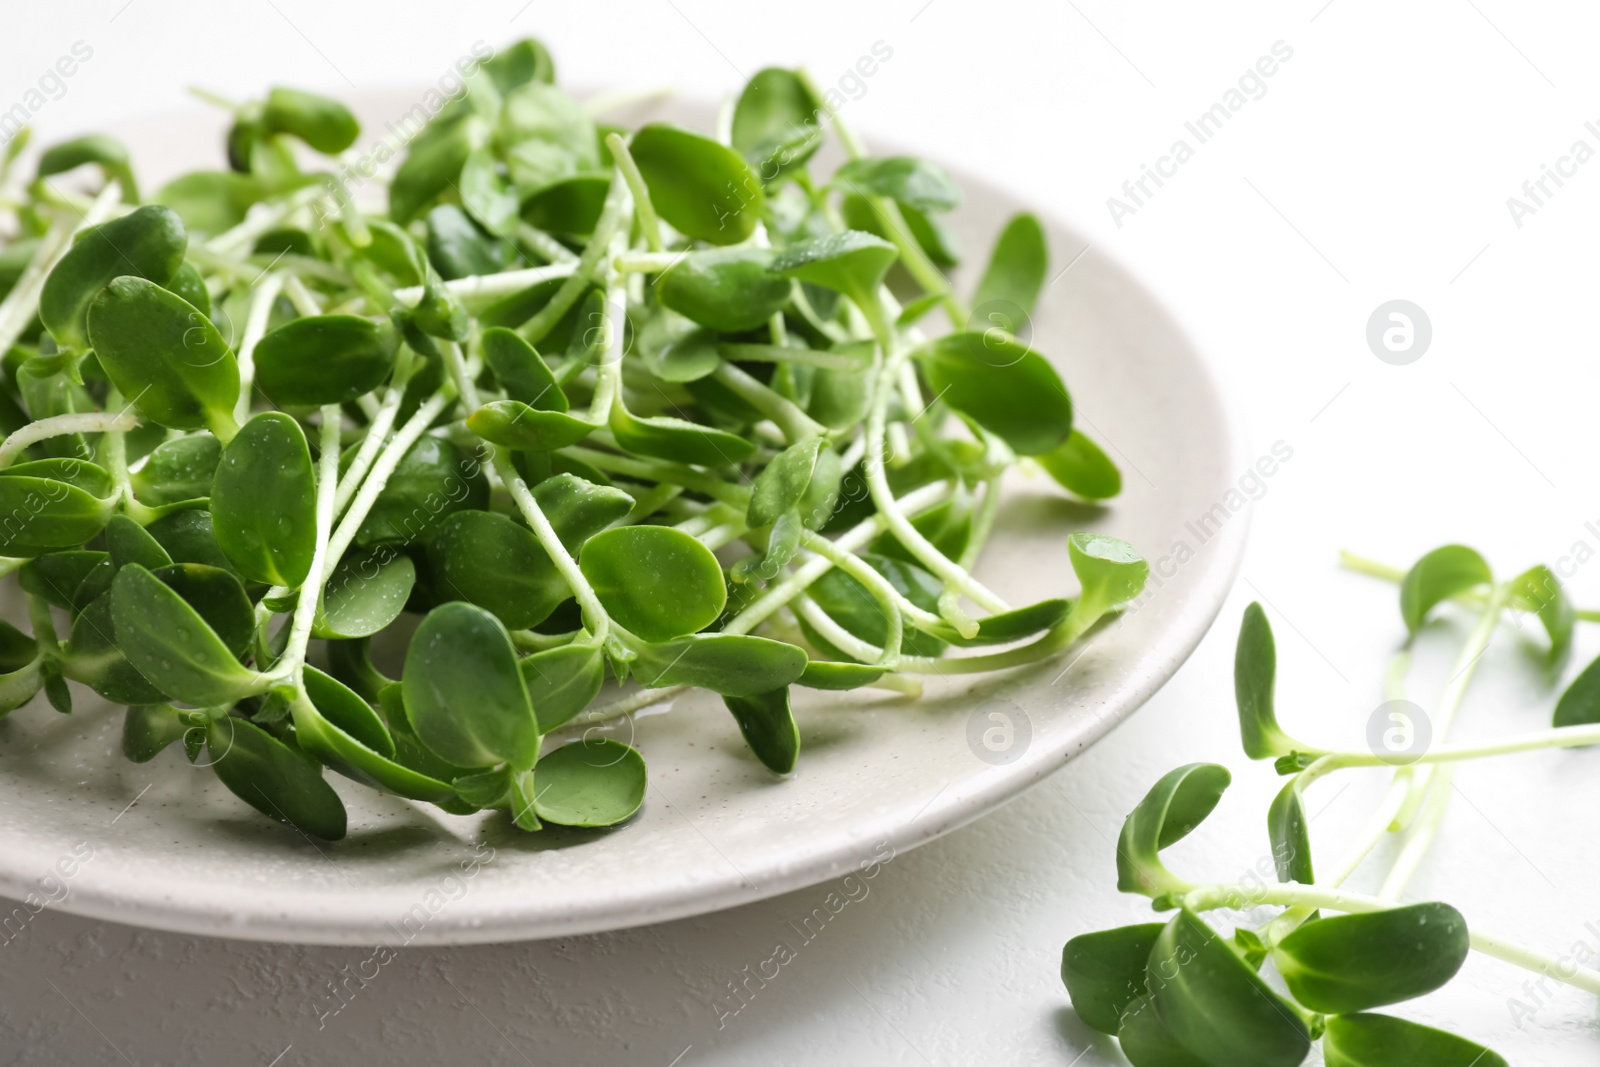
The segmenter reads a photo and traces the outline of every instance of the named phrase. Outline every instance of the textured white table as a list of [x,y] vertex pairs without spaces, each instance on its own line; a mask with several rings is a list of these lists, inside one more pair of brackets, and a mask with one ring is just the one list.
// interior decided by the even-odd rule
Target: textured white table
[[[147,932],[45,912],[0,950],[0,1063],[341,1063],[382,1052],[386,1062],[673,1064],[1113,1064],[1125,1062],[1071,1013],[1056,975],[1061,942],[1078,931],[1145,919],[1139,900],[1115,894],[1111,843],[1127,809],[1169,767],[1200,758],[1232,766],[1237,782],[1214,818],[1172,854],[1174,865],[1217,880],[1238,878],[1265,853],[1264,809],[1278,780],[1237,754],[1230,663],[1239,610],[1252,598],[1266,602],[1279,636],[1282,717],[1310,740],[1355,747],[1379,698],[1379,669],[1401,632],[1394,590],[1335,570],[1341,545],[1402,563],[1439,542],[1469,540],[1506,572],[1600,544],[1589,441],[1599,376],[1593,326],[1600,166],[1559,164],[1579,138],[1599,150],[1600,86],[1588,53],[1596,18],[1575,5],[1443,0],[1396,7],[1362,0],[1196,5],[1030,4],[950,0],[808,4],[792,26],[706,0],[567,5],[520,1],[390,4],[366,14],[301,0],[215,5],[167,0],[99,1],[15,8],[0,44],[0,111],[24,95],[79,40],[94,52],[33,117],[47,138],[183,103],[181,86],[196,82],[243,97],[274,81],[320,88],[416,81],[483,41],[540,33],[571,81],[663,83],[715,94],[764,64],[803,61],[831,85],[879,40],[894,50],[844,112],[856,124],[992,175],[1082,226],[1167,296],[1231,376],[1260,454],[1279,441],[1294,451],[1249,507],[1254,544],[1224,619],[1176,679],[1127,725],[1045,785],[989,818],[889,864],[807,942],[792,928],[828,898],[826,885],[718,915],[611,935],[457,950],[407,950],[374,973],[365,951],[223,942]],[[1598,754],[1538,755],[1463,769],[1443,837],[1412,894],[1450,899],[1473,921],[1555,953],[1600,948]],[[1518,1064],[1592,1064],[1600,1045],[1596,1002],[1573,990],[1528,993],[1523,972],[1475,957],[1449,989],[1399,1010],[1487,1042]],[[1486,658],[1458,727],[1479,738],[1541,725],[1551,700],[1516,633],[1505,632]],[[1430,350],[1410,367],[1380,363],[1363,338],[1373,309],[1397,297],[1421,305],[1434,326]],[[1313,794],[1317,856],[1330,858],[1375,800],[1382,779],[1357,774]],[[1292,52],[1203,145],[1187,129],[1281,41]],[[1576,171],[1517,224],[1506,204],[1545,164]],[[1432,693],[1461,634],[1447,625],[1424,641],[1416,692]],[[740,1002],[728,987],[760,969],[781,941],[799,951]],[[1580,564],[1570,584],[1579,602],[1600,605],[1600,568]],[[1134,202],[1120,190],[1148,164],[1176,171]],[[1180,166],[1160,162],[1180,137],[1195,150]],[[1518,1025],[1510,999],[1539,1007]],[[1111,195],[1137,208],[1113,219]],[[1575,664],[1600,649],[1587,633]]]

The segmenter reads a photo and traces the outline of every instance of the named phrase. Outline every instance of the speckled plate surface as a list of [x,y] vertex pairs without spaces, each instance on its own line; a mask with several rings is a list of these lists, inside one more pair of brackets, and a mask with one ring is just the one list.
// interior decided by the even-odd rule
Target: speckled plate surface
[[[1124,495],[1104,510],[1072,503],[1045,477],[1012,472],[993,539],[976,572],[1013,604],[1076,592],[1063,540],[1073,529],[1099,530],[1131,541],[1153,564],[1150,591],[1133,611],[1057,661],[998,675],[932,681],[916,702],[871,690],[845,695],[796,689],[803,752],[796,775],[779,781],[753,760],[718,697],[697,693],[607,728],[607,734],[641,747],[650,768],[649,793],[640,815],[617,830],[520,832],[498,815],[455,817],[328,775],[349,806],[350,835],[334,845],[313,841],[257,815],[174,748],[142,766],[120,756],[121,712],[79,688],[72,716],[57,715],[39,698],[0,723],[0,894],[98,918],[197,934],[322,944],[439,944],[505,941],[620,928],[716,910],[822,881],[930,840],[983,814],[1057,770],[1147,700],[1185,660],[1221,607],[1243,548],[1246,519],[1228,508],[1246,460],[1217,380],[1181,329],[1141,285],[1067,227],[1047,220],[1055,271],[1035,314],[1033,343],[1059,365],[1077,404],[1080,425],[1109,446],[1124,472]],[[221,124],[215,115],[191,113],[122,126],[148,188],[185,169],[220,165]],[[1003,220],[1023,204],[953,167],[967,194],[952,228],[979,266]],[[419,98],[415,91],[371,92],[353,101],[369,131],[400,120]],[[659,106],[655,114],[708,129],[712,109],[680,101]],[[20,619],[20,600],[9,582],[0,613]]]

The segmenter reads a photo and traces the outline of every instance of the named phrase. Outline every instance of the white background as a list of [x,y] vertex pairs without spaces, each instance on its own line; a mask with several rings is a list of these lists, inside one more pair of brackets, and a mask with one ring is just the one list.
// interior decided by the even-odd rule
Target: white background
[[[330,3],[300,1],[8,3],[0,47],[0,109],[11,106],[78,40],[94,54],[34,119],[45,140],[149,112],[185,107],[190,83],[243,97],[280,82],[329,91],[432,80],[475,42],[543,36],[568,84],[667,84],[714,97],[764,65],[805,63],[828,85],[880,39],[894,52],[844,114],[856,127],[988,176],[1076,225],[1098,249],[1123,260],[1169,301],[1227,376],[1258,453],[1283,440],[1295,453],[1252,507],[1252,549],[1217,629],[1164,692],[1107,740],[1009,808],[888,865],[872,886],[720,1031],[716,1001],[827,893],[823,886],[718,915],[602,936],[458,950],[408,949],[336,1016],[327,986],[366,952],[224,942],[153,933],[46,913],[0,952],[0,1063],[462,1063],[512,1064],[1116,1064],[1115,1043],[1075,1019],[1055,971],[1067,936],[1148,916],[1140,901],[1115,894],[1112,841],[1124,815],[1161,772],[1194,759],[1229,764],[1237,782],[1214,819],[1170,855],[1181,871],[1231,881],[1265,855],[1264,810],[1278,780],[1237,753],[1230,660],[1240,609],[1262,599],[1278,632],[1282,718],[1312,743],[1359,747],[1385,659],[1403,636],[1393,588],[1336,569],[1343,546],[1403,565],[1439,542],[1470,541],[1505,573],[1600,543],[1591,454],[1597,391],[1595,327],[1600,161],[1590,162],[1518,228],[1505,201],[1582,138],[1600,150],[1595,13],[1575,3],[1513,4],[1505,0],[1312,0],[1220,4],[924,0],[778,5],[691,0]],[[1452,901],[1476,924],[1559,955],[1582,942],[1600,952],[1599,753],[1533,755],[1464,769],[1442,839],[1411,895]],[[1593,1063],[1600,1043],[1596,1002],[1575,990],[1523,991],[1524,972],[1475,957],[1446,991],[1397,1010],[1489,1043],[1516,1064]],[[1506,631],[1486,658],[1458,729],[1486,738],[1544,725],[1555,690],[1538,673],[1530,640]],[[1279,40],[1294,51],[1255,98],[1119,228],[1105,202],[1158,156]],[[1383,778],[1365,771],[1318,786],[1312,797],[1317,858],[1328,864],[1377,798]],[[1417,302],[1433,321],[1433,346],[1410,367],[1382,364],[1364,343],[1367,316],[1395,297]],[[1429,702],[1465,629],[1458,619],[1424,638],[1414,695]],[[1569,586],[1579,603],[1600,604],[1600,566],[1579,566]],[[1518,1025],[1508,1000],[1539,1008]]]

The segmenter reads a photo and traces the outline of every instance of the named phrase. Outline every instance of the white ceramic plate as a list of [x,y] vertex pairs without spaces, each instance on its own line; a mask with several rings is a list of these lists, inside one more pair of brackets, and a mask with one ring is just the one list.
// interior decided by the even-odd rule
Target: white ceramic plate
[[[1003,674],[932,681],[921,700],[796,690],[803,751],[796,775],[778,781],[752,758],[718,697],[697,693],[609,730],[645,752],[651,783],[642,813],[616,831],[521,833],[499,816],[454,817],[328,775],[349,806],[350,835],[338,844],[316,843],[253,812],[174,748],[144,766],[120,757],[121,712],[79,688],[75,713],[61,717],[39,699],[0,722],[0,892],[92,917],[197,934],[327,944],[492,942],[599,931],[709,912],[827,880],[944,834],[996,807],[1059,768],[1148,699],[1183,663],[1219,610],[1241,554],[1247,520],[1226,510],[1245,460],[1217,381],[1186,336],[1150,294],[1112,262],[1091,249],[1045,291],[1035,315],[1033,342],[1058,364],[1078,406],[1080,425],[1109,446],[1124,472],[1125,493],[1105,510],[1073,503],[1046,478],[1014,474],[978,576],[1015,605],[1076,592],[1063,540],[1073,529],[1099,530],[1131,541],[1153,563],[1152,594],[1125,617],[1058,661]],[[213,115],[186,114],[122,126],[147,189],[188,168],[220,165],[220,121]],[[965,177],[966,204],[952,220],[969,260],[980,264],[1004,219],[1024,206],[990,184]],[[356,100],[367,129],[379,131],[410,109],[418,94],[387,91]],[[1048,225],[1054,271],[1073,261],[1086,245],[1070,228]],[[659,114],[708,129],[710,108],[673,103]]]

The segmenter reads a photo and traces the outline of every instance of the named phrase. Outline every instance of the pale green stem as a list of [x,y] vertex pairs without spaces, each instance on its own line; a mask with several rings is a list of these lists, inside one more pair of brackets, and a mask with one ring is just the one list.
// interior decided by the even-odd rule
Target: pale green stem
[[807,438],[826,435],[827,428],[813,420],[798,406],[732,364],[724,362],[718,365],[712,376],[771,420],[777,425],[788,443],[792,444]]
[[[442,287],[469,307],[477,300],[510,295],[547,280],[572,277],[577,267],[576,261],[567,261],[487,275],[472,275],[444,282]],[[421,285],[394,290],[395,301],[407,307],[414,307],[422,298],[424,290]]]
[[260,283],[252,297],[237,354],[240,382],[239,398],[235,410],[235,421],[242,425],[249,418],[255,372],[254,354],[256,346],[265,334],[273,305],[283,286],[283,275],[271,272]]
[[[919,615],[927,615],[904,598],[887,579],[852,553],[840,550],[825,538],[808,531],[801,543],[808,549],[818,554],[865,587],[875,600],[886,624],[884,645],[873,651],[870,661],[891,670],[900,660],[904,629],[905,608],[910,608]],[[863,642],[862,647],[870,647]]]
[[658,219],[642,176],[625,143],[619,134],[614,132],[607,135],[606,142],[613,158],[628,184],[634,200],[634,210],[643,236],[651,252],[659,252],[664,248]]
[[945,629],[946,623],[941,617],[918,607],[892,586],[886,578],[852,552],[841,549],[834,541],[808,530],[803,536],[801,542],[802,547],[832,562],[835,566],[874,592],[881,604],[898,608],[896,613],[905,616],[919,629],[935,634]]
[[575,446],[562,450],[564,454],[607,472],[641,480],[674,483],[691,491],[704,493],[722,502],[742,507],[748,504],[750,491],[684,465],[662,460],[644,460],[604,452],[579,446]]
[[[540,544],[572,591],[583,613],[586,625],[597,642],[603,642],[610,633],[611,619],[576,562],[565,547],[524,480],[504,453],[494,445],[484,442],[491,465],[511,495],[513,500]],[[460,346],[450,342],[445,347],[446,359],[465,406],[474,411],[480,405],[476,385],[466,367]]]
[[206,251],[225,255],[253,246],[259,238],[279,226],[293,214],[329,194],[326,185],[318,184],[301,188],[276,204],[259,206],[244,221],[214,237],[199,247]]
[[605,310],[605,348],[597,374],[596,388],[591,403],[588,421],[597,426],[604,426],[610,421],[613,406],[622,404],[622,362],[624,354],[626,324],[625,319],[626,297],[623,284],[614,273],[607,283]]
[[589,242],[571,274],[545,307],[519,329],[520,335],[536,346],[579,298],[604,257],[611,248],[612,239],[630,212],[632,198],[626,182],[618,172],[614,172],[603,209]]
[[287,643],[279,662],[270,673],[274,681],[289,681],[294,685],[296,697],[302,696],[304,689],[301,673],[326,576],[330,570],[330,540],[332,533],[335,494],[337,488],[341,414],[338,404],[323,406],[316,498],[316,544],[309,572],[301,587]]
[[334,531],[328,555],[330,572],[344,554],[399,463],[453,398],[454,386],[430,397],[402,427],[381,454]]
[[580,258],[552,235],[525,222],[518,220],[515,225],[514,232],[516,240],[532,249],[535,253],[552,264],[576,264]]
[[790,606],[798,616],[813,627],[821,637],[841,651],[862,663],[871,664],[882,662],[886,649],[881,649],[847,631],[827,614],[807,594],[801,593],[792,600]]
[[627,515],[613,523],[612,527],[637,524],[668,505],[685,491],[683,487],[667,483],[660,483],[637,496],[633,507]]
[[52,416],[28,424],[14,431],[0,443],[0,469],[8,466],[27,448],[36,443],[59,436],[81,433],[128,431],[138,426],[139,420],[132,413],[82,412]]
[[726,342],[718,345],[718,352],[724,359],[747,362],[766,362],[802,364],[842,372],[860,372],[868,367],[861,360],[841,353],[808,349],[793,346],[750,343],[734,343]]
[[[895,386],[896,362],[903,354],[891,352],[886,354],[879,374],[867,425],[867,444],[865,455],[868,488],[876,507],[885,517],[891,531],[922,565],[927,568],[946,585],[956,588],[988,611],[1001,613],[1010,609],[1006,602],[979,582],[967,571],[949,559],[921,534],[899,510],[887,479],[884,442],[889,395]],[[945,618],[966,637],[976,636],[977,624],[961,613],[954,619],[947,612]]]
[[[745,634],[750,632],[834,566],[827,558],[818,556],[801,565],[747,606],[723,628],[726,633]],[[870,543],[887,530],[887,520],[880,514],[875,514],[834,539],[833,546],[840,551],[852,552]],[[940,481],[920,488],[901,498],[899,503],[907,514],[915,515],[938,503],[948,495],[952,488],[950,481]]]
[[392,385],[369,424],[364,438],[344,475],[340,478],[334,506],[335,516],[341,515],[355,493],[380,451],[392,427],[404,395],[404,387]]
[[550,635],[531,630],[513,630],[509,632],[515,647],[521,651],[534,652],[546,651],[555,648],[564,647],[573,643],[586,635],[586,631],[578,630],[556,635]]
[[684,258],[687,252],[678,252],[650,251],[652,252],[626,252],[612,256],[611,268],[617,272],[626,274],[641,273],[658,273],[666,271]]
[[0,305],[0,356],[8,351],[33,319],[37,311],[40,292],[50,272],[70,248],[71,239],[74,233],[98,224],[108,218],[120,202],[121,192],[119,182],[109,181],[78,220],[64,214],[58,217],[42,239],[32,258]]
[[1434,788],[1428,791],[1425,806],[1396,858],[1379,891],[1379,896],[1385,899],[1398,901],[1414,875],[1440,829],[1452,795],[1456,765],[1449,765],[1440,770],[1434,782]]
[[322,308],[316,298],[306,287],[299,277],[291,274],[284,278],[284,291],[299,315],[309,317],[322,315]]
[[[1331,884],[1339,885],[1350,876],[1383,836],[1402,824],[1401,813],[1414,809],[1425,794],[1434,768],[1408,766],[1397,772],[1378,811],[1342,859]],[[1452,675],[1441,696],[1432,719],[1434,735],[1442,740],[1449,730],[1477,664],[1492,637],[1509,593],[1509,586],[1497,586],[1486,600],[1478,621],[1458,657]],[[1393,765],[1373,754],[1344,753],[1321,756],[1297,776],[1296,787],[1301,793],[1320,777],[1347,766]],[[1295,910],[1278,917],[1263,931],[1269,940],[1283,937],[1310,916],[1309,911]],[[1399,688],[1408,659],[1392,663],[1385,685],[1392,692]],[[1412,762],[1422,765],[1440,761],[1426,758],[1440,749],[1435,749]],[[1417,848],[1424,851],[1433,838],[1431,834],[1419,842]],[[1405,861],[1413,864],[1421,860],[1421,850]]]
[[[1204,886],[1189,891],[1182,898],[1183,905],[1196,912],[1221,908],[1239,909],[1249,906],[1288,906],[1307,910],[1325,909],[1350,914],[1384,911],[1397,907],[1393,902],[1379,897],[1293,883],[1278,883],[1256,886],[1247,891],[1237,886]],[[1572,964],[1504,939],[1480,933],[1469,926],[1471,946],[1477,951],[1600,996],[1600,972]]]

